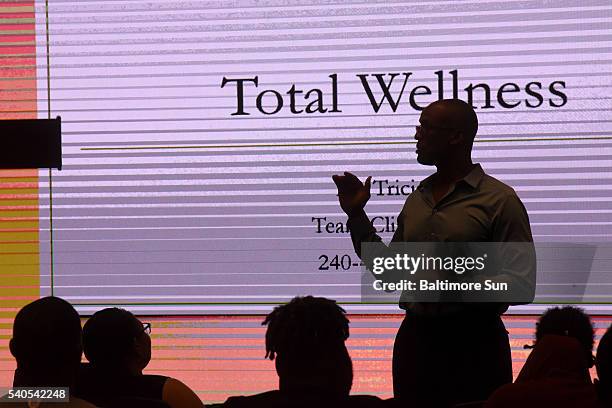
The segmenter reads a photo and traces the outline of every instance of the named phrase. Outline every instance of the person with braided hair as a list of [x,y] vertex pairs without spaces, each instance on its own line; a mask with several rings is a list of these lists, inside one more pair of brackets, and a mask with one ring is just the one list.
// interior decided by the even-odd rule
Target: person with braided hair
[[594,362],[592,355],[594,340],[594,329],[591,319],[582,309],[571,306],[549,308],[536,323],[535,343],[531,352],[514,383],[505,385],[496,390],[484,405],[485,408],[509,408],[513,407],[530,408],[547,406],[559,408],[600,408],[601,405],[597,398],[596,389],[593,385],[589,371]]
[[589,369],[594,365],[593,349],[594,347],[595,333],[593,323],[590,317],[583,309],[573,306],[563,306],[550,308],[546,310],[536,323],[535,341],[536,345],[545,335],[556,335],[574,337],[580,344],[582,352]]
[[279,380],[279,390],[245,397],[230,397],[223,405],[227,408],[276,407],[375,407],[383,403],[380,399],[370,396],[349,396],[353,378],[352,362],[345,344],[349,336],[349,321],[344,310],[333,300],[320,297],[307,296],[293,298],[289,303],[276,307],[264,320],[262,324],[267,326],[265,338],[266,358],[274,361]]

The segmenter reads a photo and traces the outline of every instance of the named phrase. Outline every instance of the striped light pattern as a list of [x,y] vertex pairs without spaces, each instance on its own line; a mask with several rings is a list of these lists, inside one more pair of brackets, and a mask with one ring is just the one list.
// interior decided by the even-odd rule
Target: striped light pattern
[[[40,274],[44,273],[40,266],[39,255],[39,234],[40,230],[38,200],[39,179],[38,170],[32,169],[0,170],[0,387],[9,386],[12,382],[12,371],[15,365],[8,349],[13,319],[19,308],[40,296]],[[33,1],[21,1],[17,2],[0,2],[0,119],[31,119],[37,117],[36,51],[35,12]]]
[[[300,293],[318,293],[346,302],[359,300],[353,285],[359,281],[355,268],[345,272],[318,272],[318,255],[353,254],[346,234],[317,234],[312,216],[342,223],[329,176],[344,170],[414,185],[430,172],[415,163],[411,136],[419,115],[404,102],[396,113],[384,108],[374,115],[355,73],[413,72],[410,84],[436,87],[435,71],[444,70],[446,89],[450,87],[449,71],[457,68],[462,86],[485,81],[495,94],[504,82],[566,81],[569,101],[564,107],[527,108],[479,110],[482,132],[474,154],[489,172],[515,187],[528,208],[536,238],[543,241],[605,241],[610,235],[610,66],[612,8],[608,1],[448,1],[424,2],[374,1],[328,2],[244,1],[240,2],[112,1],[57,0],[50,3],[40,1],[0,2],[0,119],[63,116],[66,169],[52,174],[30,170],[0,171],[0,386],[10,385],[15,364],[7,351],[14,311],[38,295],[41,281],[44,295],[55,291],[88,311],[110,304],[129,304],[148,313],[265,313],[272,304]],[[221,402],[228,396],[261,392],[277,385],[272,363],[264,359],[261,317],[213,316],[192,318],[142,317],[153,323],[154,357],[147,371],[174,376],[194,388],[205,402]],[[401,317],[392,315],[353,316],[349,346],[356,370],[354,392],[391,396],[390,363],[393,341]],[[330,73],[338,73],[341,113],[296,116],[286,110],[274,116],[258,115],[253,106],[256,90],[247,86],[249,117],[230,117],[236,106],[235,90],[220,87],[222,77],[259,77],[261,89],[288,90],[293,83],[304,89],[321,88],[330,103]],[[521,347],[533,337],[534,317],[505,317],[513,348],[514,370],[518,372],[527,354]],[[370,215],[394,217],[404,200],[398,196],[375,197],[369,208]],[[609,318],[595,318],[599,336],[610,323]],[[53,246],[51,242],[50,192],[54,194]]]
[[[244,312],[245,305],[274,304],[300,294],[319,294],[347,303],[360,301],[360,272],[347,232],[329,233],[325,229],[340,230],[345,219],[337,204],[331,175],[348,169],[362,176],[413,186],[433,171],[415,162],[413,133],[419,112],[410,107],[407,93],[395,113],[387,105],[375,114],[357,74],[410,72],[406,93],[421,84],[432,88],[432,95],[417,95],[414,102],[422,106],[438,97],[436,72],[441,70],[445,97],[452,96],[452,70],[457,70],[458,96],[466,99],[468,84],[485,83],[491,90],[492,108],[484,108],[486,95],[481,86],[473,94],[481,124],[474,155],[487,171],[515,188],[529,211],[535,238],[542,242],[609,242],[612,230],[611,169],[612,146],[611,97],[612,6],[608,0],[560,1],[515,0],[459,1],[285,1],[195,2],[191,1],[109,2],[63,0],[50,2],[47,21],[44,1],[36,1],[37,56],[46,55],[45,37],[49,34],[50,66],[38,61],[39,72],[50,71],[49,89],[45,75],[39,75],[39,108],[46,107],[50,92],[51,117],[63,116],[64,170],[53,173],[52,189],[41,188],[41,212],[49,212],[49,193],[53,193],[53,246],[48,217],[41,220],[42,264],[50,264],[53,252],[54,291],[82,307],[114,304],[147,307],[151,313],[212,313],[221,304],[225,311]],[[598,266],[589,271],[567,262],[564,269],[543,277],[538,292],[539,302],[612,301],[609,274]],[[287,91],[296,84],[297,109],[304,109],[306,90],[320,88],[325,109],[332,110],[332,74],[337,74],[338,113],[292,114]],[[367,209],[371,216],[395,217],[405,197],[375,194]],[[272,88],[284,97],[284,107],[275,115],[260,114],[255,107],[257,93]],[[245,116],[231,116],[238,109],[235,83],[221,88],[222,78],[250,78],[258,75],[259,87],[245,85]],[[503,108],[496,96],[505,83],[515,83],[521,89],[504,94],[505,102],[520,103],[516,108]],[[325,256],[332,258],[346,254],[344,268],[319,269]],[[538,99],[524,90],[531,81],[541,83],[542,105],[532,109]],[[261,100],[264,111],[272,112],[277,100],[270,91]],[[555,81],[567,97],[567,103],[549,89]],[[319,232],[316,217],[327,217]],[[50,293],[50,284],[45,280],[42,291]],[[44,185],[50,181],[47,174],[40,174]],[[374,80],[370,82],[376,94],[381,95]],[[392,89],[399,92],[401,75]],[[586,294],[586,282],[596,293]]]
[[[0,170],[0,318],[12,318],[18,308],[38,297],[40,292],[40,279],[41,269],[39,259],[39,226],[38,195],[39,181],[38,170],[18,169],[14,170]],[[36,52],[35,14],[33,1],[0,2],[0,106],[0,119],[21,119],[37,117]],[[0,327],[6,328],[5,323],[1,323]]]

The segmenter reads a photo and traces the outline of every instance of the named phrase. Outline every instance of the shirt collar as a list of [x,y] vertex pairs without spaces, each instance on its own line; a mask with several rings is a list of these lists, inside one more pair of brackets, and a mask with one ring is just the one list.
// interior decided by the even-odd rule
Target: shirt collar
[[467,184],[474,188],[476,188],[479,184],[485,174],[480,164],[477,163],[470,172],[463,179]]
[[[476,164],[470,172],[462,179],[457,182],[463,181],[473,188],[477,187],[485,174],[480,164]],[[422,180],[417,188],[422,191],[422,190],[430,185],[434,175],[433,174]]]

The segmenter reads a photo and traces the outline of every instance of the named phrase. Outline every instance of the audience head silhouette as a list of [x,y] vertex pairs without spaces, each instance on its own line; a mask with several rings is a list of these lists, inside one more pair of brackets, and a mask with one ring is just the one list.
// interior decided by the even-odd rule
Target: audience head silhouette
[[545,335],[556,335],[573,337],[580,343],[589,368],[592,367],[594,362],[592,357],[594,342],[594,329],[590,318],[582,309],[571,306],[566,306],[561,308],[557,307],[549,309],[544,313],[536,324],[536,345]]
[[266,357],[276,361],[276,369],[279,376],[279,391],[293,394],[316,393],[333,397],[347,397],[352,385],[352,363],[344,342],[349,336],[349,322],[343,309],[330,299],[307,296],[295,298],[288,303],[277,307],[267,316],[262,324],[268,326],[266,334]]
[[64,386],[72,387],[74,382],[81,358],[82,353],[81,336],[81,325],[79,315],[70,303],[56,297],[44,297],[27,305],[20,310],[15,318],[13,328],[13,334],[9,344],[10,351],[17,361],[17,368],[14,379],[14,386],[24,387],[43,386]]
[[118,308],[108,308],[96,312],[85,324],[83,328],[83,345],[85,356],[94,367],[102,370],[119,371],[126,374],[140,374],[150,361],[151,355],[151,340],[144,325],[129,311]]
[[427,106],[421,113],[415,137],[417,141],[417,159],[419,163],[426,165],[438,165],[470,158],[473,142],[478,129],[478,119],[473,107],[464,101],[457,99],[442,99],[434,102]]

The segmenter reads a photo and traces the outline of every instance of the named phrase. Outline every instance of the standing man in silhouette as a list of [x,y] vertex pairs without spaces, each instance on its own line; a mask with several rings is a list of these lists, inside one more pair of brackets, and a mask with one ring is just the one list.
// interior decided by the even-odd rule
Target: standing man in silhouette
[[[416,190],[408,197],[398,218],[398,227],[391,242],[533,242],[526,210],[513,189],[485,173],[480,165],[472,163],[471,152],[478,125],[477,117],[472,107],[460,99],[435,101],[422,111],[415,133],[417,160],[420,164],[436,167],[437,171],[422,181]],[[442,407],[464,402],[484,400],[498,387],[512,381],[512,367],[508,334],[500,317],[507,309],[509,305],[498,303],[413,303],[399,303],[407,313],[396,337],[393,354],[393,378],[395,398],[421,406]],[[364,210],[370,196],[371,176],[363,183],[353,174],[346,172],[342,176],[336,175],[332,177],[337,186],[340,205],[349,218],[348,223],[355,251],[361,256],[361,243],[381,241]]]

